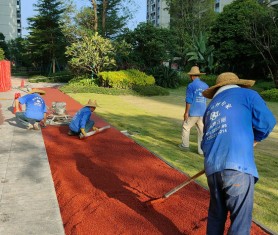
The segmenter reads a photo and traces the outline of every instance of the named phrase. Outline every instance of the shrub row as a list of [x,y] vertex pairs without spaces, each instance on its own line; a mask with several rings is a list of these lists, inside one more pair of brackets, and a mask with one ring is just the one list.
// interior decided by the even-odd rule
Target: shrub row
[[260,94],[264,100],[269,101],[271,101],[278,102],[278,89],[274,88],[274,89],[267,90],[260,92]]
[[98,85],[103,87],[118,88],[122,88],[124,89],[131,88],[135,85],[140,85],[142,86],[153,85],[155,82],[154,76],[148,75],[138,70],[132,69],[129,70],[113,71],[104,72],[100,72],[97,79],[98,81]]

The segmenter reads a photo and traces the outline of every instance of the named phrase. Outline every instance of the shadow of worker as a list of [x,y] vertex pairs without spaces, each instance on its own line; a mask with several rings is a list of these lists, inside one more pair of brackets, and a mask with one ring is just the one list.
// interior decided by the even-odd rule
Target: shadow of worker
[[128,207],[141,217],[144,217],[149,222],[162,234],[170,234],[174,235],[183,233],[175,226],[172,221],[152,208],[146,209],[142,202],[138,199],[137,194],[131,191],[135,191],[128,183],[123,181],[107,167],[100,166],[93,162],[93,160],[85,156],[80,155],[76,158],[77,160],[77,168],[79,172],[88,178],[92,184],[93,187],[103,192],[108,196],[108,200],[112,198],[123,204]]

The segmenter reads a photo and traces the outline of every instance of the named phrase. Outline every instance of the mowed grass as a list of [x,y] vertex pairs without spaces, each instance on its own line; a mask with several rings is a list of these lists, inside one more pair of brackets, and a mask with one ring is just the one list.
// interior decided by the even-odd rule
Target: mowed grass
[[[96,114],[121,131],[127,130],[135,141],[148,149],[178,169],[191,176],[203,169],[203,157],[197,154],[197,132],[195,128],[191,128],[191,135],[190,144],[191,152],[184,152],[179,149],[178,145],[181,141],[181,132],[184,109],[184,102],[185,88],[178,88],[180,89],[170,90],[170,96],[149,97],[127,96],[118,96],[88,93],[76,94],[68,94],[83,104],[87,103],[88,99],[96,99],[101,107],[96,109]],[[278,142],[278,125],[266,140],[258,144],[255,149],[255,157],[258,169],[260,175],[260,179],[255,187],[255,197],[253,217],[255,219],[273,231],[278,232],[278,152],[277,148]],[[267,103],[277,119],[278,120],[278,103]],[[207,189],[206,176],[201,176],[197,181]]]

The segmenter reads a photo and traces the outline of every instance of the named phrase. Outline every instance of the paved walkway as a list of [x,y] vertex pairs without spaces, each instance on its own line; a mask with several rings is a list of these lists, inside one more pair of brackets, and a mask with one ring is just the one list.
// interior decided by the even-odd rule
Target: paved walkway
[[58,204],[51,174],[49,164],[41,131],[28,130],[16,124],[12,106],[15,92],[20,92],[23,96],[25,92],[17,89],[21,83],[21,79],[12,79],[12,83],[13,89],[7,92],[0,92],[0,131],[1,135],[0,140],[0,230],[0,235],[49,235],[60,235],[64,234],[64,230]]

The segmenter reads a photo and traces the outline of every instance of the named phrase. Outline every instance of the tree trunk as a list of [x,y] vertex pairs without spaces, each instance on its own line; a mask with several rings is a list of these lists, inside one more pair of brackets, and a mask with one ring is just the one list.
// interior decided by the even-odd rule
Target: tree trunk
[[53,74],[56,73],[56,64],[55,63],[56,61],[54,57],[52,60],[52,72]]
[[97,9],[97,5],[96,0],[92,0],[92,2],[91,0],[94,12],[94,20],[95,18],[94,25],[94,31],[97,32],[98,30],[98,20]]
[[105,38],[106,32],[106,15],[108,0],[103,0],[103,4],[102,19],[102,36],[104,36]]

